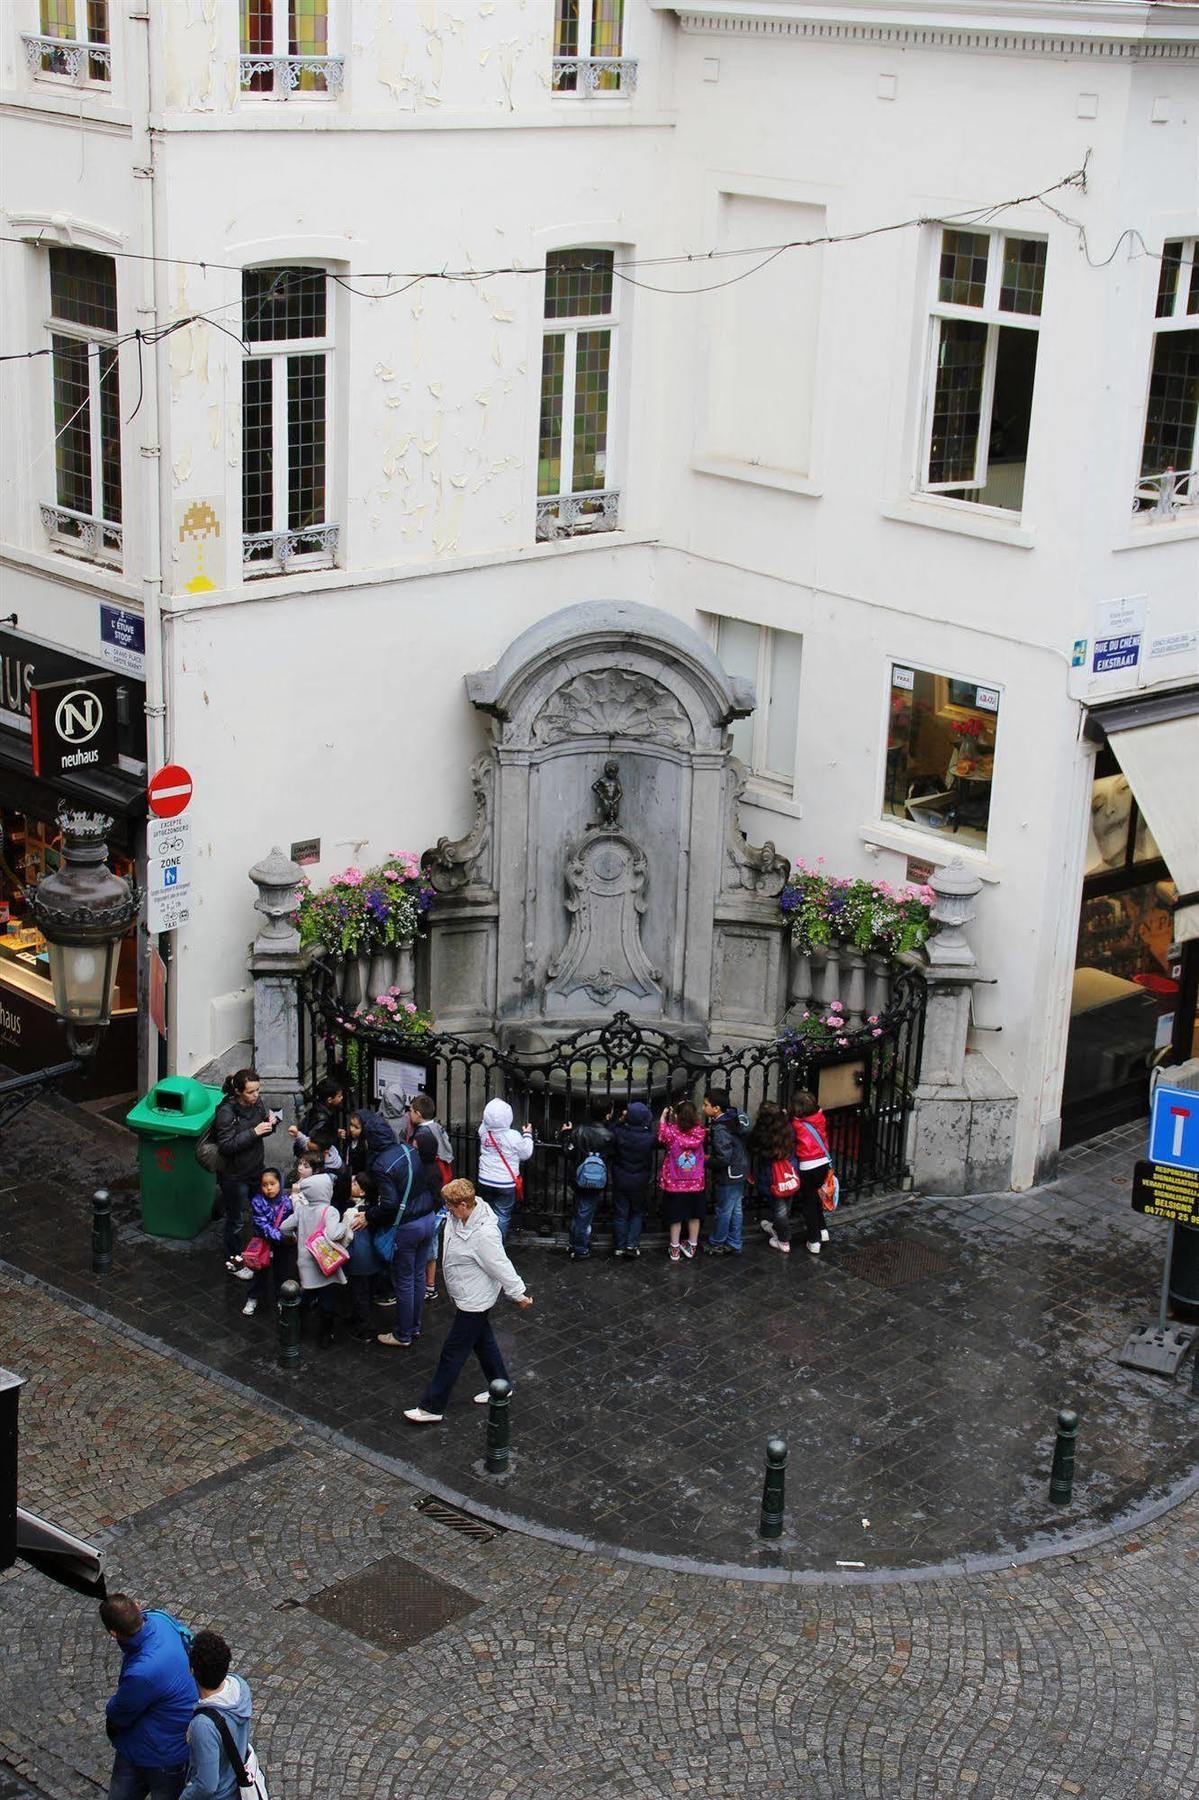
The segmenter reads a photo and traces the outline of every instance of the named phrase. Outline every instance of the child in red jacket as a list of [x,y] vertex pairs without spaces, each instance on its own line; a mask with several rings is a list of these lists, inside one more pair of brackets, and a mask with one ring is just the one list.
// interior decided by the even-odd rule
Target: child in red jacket
[[[791,1101],[790,1112],[800,1184],[798,1200],[806,1232],[806,1246],[811,1255],[820,1255],[822,1242],[828,1242],[829,1234],[825,1227],[820,1192],[830,1167],[827,1122],[815,1095],[808,1090],[798,1090]],[[783,1236],[776,1223],[776,1236]]]

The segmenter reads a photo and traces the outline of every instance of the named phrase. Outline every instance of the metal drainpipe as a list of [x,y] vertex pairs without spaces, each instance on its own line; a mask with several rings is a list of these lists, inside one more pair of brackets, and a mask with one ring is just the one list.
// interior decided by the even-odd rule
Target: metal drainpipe
[[[165,488],[161,398],[167,365],[164,345],[158,344],[143,351],[144,389],[140,451],[142,463],[142,597],[146,642],[147,762],[151,774],[167,760],[167,683],[162,615]],[[143,25],[143,108],[138,108],[130,94],[133,125],[131,151],[134,178],[142,181],[141,236],[146,253],[153,259],[160,241],[154,135],[151,126],[154,97],[150,9],[129,12],[129,22]],[[142,329],[156,328],[163,319],[164,283],[160,264],[152,260],[143,262]],[[158,1034],[147,1020],[143,1064],[146,1088],[158,1080]],[[174,979],[169,980],[168,1068],[174,1068]],[[158,947],[170,966],[170,945],[160,937]]]

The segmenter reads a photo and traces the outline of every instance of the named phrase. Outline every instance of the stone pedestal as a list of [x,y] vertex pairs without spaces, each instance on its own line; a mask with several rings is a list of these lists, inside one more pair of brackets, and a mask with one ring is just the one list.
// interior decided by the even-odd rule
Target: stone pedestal
[[983,886],[957,857],[931,881],[937,897],[930,912],[939,929],[928,945],[927,1000],[920,1082],[915,1095],[910,1158],[914,1186],[921,1192],[952,1194],[1001,1191],[1009,1187],[1015,1128],[1016,1096],[986,1057],[968,1046],[973,985],[984,978],[964,930],[974,916],[973,902]]
[[253,979],[254,1064],[262,1080],[262,1095],[267,1105],[282,1113],[284,1125],[295,1122],[295,1103],[300,1077],[299,981],[307,961],[294,920],[299,901],[298,885],[303,871],[277,847],[248,873],[260,892],[255,905],[264,921],[249,951],[248,966]]

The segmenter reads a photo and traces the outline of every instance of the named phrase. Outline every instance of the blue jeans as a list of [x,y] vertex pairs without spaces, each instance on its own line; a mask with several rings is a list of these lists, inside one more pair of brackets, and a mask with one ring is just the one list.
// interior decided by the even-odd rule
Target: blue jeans
[[477,1188],[477,1194],[491,1206],[496,1215],[502,1241],[506,1241],[516,1203],[515,1186],[496,1186],[481,1184]]
[[249,1209],[252,1186],[249,1182],[218,1176],[218,1187],[224,1207],[224,1251],[227,1260],[239,1253],[242,1247],[241,1237],[244,1213]]
[[647,1196],[647,1184],[640,1187],[627,1189],[614,1186],[612,1194],[613,1212],[613,1225],[615,1248],[621,1250],[630,1250],[638,1248],[643,1226],[643,1220]]
[[108,1800],[177,1800],[184,1787],[188,1766],[186,1762],[174,1768],[152,1768],[135,1765],[118,1752],[115,1757],[108,1793]]
[[570,1249],[576,1256],[584,1257],[590,1254],[590,1241],[594,1217],[603,1192],[603,1188],[577,1188],[569,1238]]
[[445,1341],[436,1370],[419,1403],[420,1408],[439,1414],[443,1413],[455,1383],[472,1351],[476,1354],[488,1384],[495,1379],[508,1379],[508,1373],[491,1325],[490,1312],[473,1313],[457,1311]]
[[402,1222],[396,1232],[391,1270],[397,1306],[393,1333],[400,1341],[409,1342],[420,1331],[425,1289],[425,1270],[429,1245],[437,1228],[436,1215],[430,1214],[415,1220]]
[[744,1178],[733,1181],[715,1184],[713,1192],[714,1208],[714,1219],[708,1241],[710,1247],[727,1246],[730,1250],[741,1251],[742,1242]]

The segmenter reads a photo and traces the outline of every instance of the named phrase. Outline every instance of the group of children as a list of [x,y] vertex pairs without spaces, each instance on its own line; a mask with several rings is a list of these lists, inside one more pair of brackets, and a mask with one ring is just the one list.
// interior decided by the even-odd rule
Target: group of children
[[[333,1341],[335,1290],[349,1283],[355,1335],[404,1349],[419,1335],[423,1302],[436,1298],[437,1263],[446,1210],[440,1195],[454,1175],[452,1146],[429,1095],[415,1095],[397,1130],[379,1114],[359,1108],[340,1126],[345,1094],[336,1079],[321,1082],[302,1124],[290,1127],[295,1158],[291,1171],[265,1166],[250,1197],[253,1236],[227,1263],[233,1275],[250,1283],[242,1311],[252,1317],[271,1284],[297,1276],[305,1299],[319,1311],[322,1341]],[[770,1214],[762,1222],[773,1250],[790,1253],[793,1207],[798,1207],[808,1251],[817,1256],[828,1237],[822,1192],[831,1186],[826,1120],[813,1094],[801,1090],[787,1108],[765,1101],[752,1125],[723,1088],[712,1087],[698,1108],[689,1099],[667,1107],[656,1121],[647,1104],[634,1100],[616,1117],[612,1102],[595,1101],[587,1122],[562,1127],[574,1195],[568,1254],[576,1261],[590,1256],[593,1222],[605,1191],[611,1195],[614,1258],[637,1258],[651,1192],[656,1184],[672,1263],[696,1257],[704,1218],[712,1218],[704,1249],[713,1256],[742,1253],[745,1196],[755,1194]],[[478,1194],[490,1204],[505,1239],[523,1190],[522,1168],[536,1148],[531,1125],[516,1128],[509,1103],[492,1099],[484,1109],[479,1135]],[[396,1306],[394,1329],[377,1333],[371,1323],[371,1305]]]
[[605,1188],[611,1192],[614,1258],[640,1257],[640,1239],[660,1147],[663,1152],[657,1174],[662,1220],[669,1230],[668,1256],[672,1262],[695,1258],[710,1196],[712,1221],[705,1248],[713,1256],[742,1253],[744,1201],[750,1189],[769,1209],[770,1217],[762,1221],[773,1250],[790,1253],[793,1205],[799,1208],[808,1252],[818,1256],[829,1235],[825,1222],[826,1205],[836,1202],[825,1116],[811,1091],[797,1091],[788,1108],[764,1101],[751,1128],[748,1115],[732,1106],[727,1089],[708,1089],[700,1110],[690,1100],[665,1108],[656,1125],[646,1104],[633,1101],[616,1120],[610,1102],[594,1101],[588,1123],[562,1128],[573,1163],[574,1206],[568,1251],[573,1261],[588,1258],[595,1214]]

